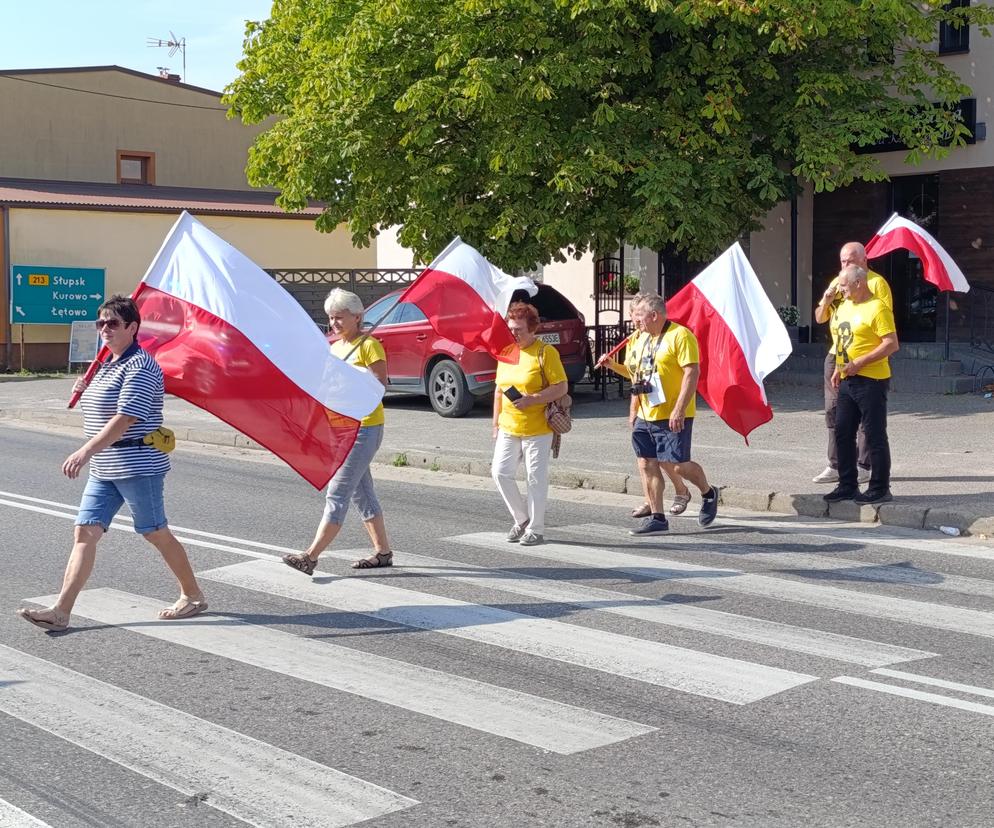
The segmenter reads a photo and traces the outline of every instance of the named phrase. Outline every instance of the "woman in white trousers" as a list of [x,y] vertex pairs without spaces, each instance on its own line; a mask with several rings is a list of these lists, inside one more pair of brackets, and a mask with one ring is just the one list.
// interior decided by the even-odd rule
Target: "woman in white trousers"
[[[493,436],[495,443],[492,471],[494,481],[514,522],[507,535],[507,541],[529,546],[543,543],[553,433],[546,420],[545,406],[567,394],[568,383],[558,351],[535,337],[540,318],[533,305],[516,301],[508,308],[507,323],[517,343],[519,358],[516,364],[498,362],[493,411]],[[515,478],[518,466],[523,461],[525,466],[527,498],[522,496]]]

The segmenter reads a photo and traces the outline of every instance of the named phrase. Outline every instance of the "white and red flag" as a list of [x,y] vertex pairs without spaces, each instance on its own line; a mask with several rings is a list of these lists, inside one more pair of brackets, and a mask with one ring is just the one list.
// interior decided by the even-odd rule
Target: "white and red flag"
[[539,290],[530,278],[511,276],[493,265],[474,248],[456,237],[404,292],[399,301],[412,303],[420,308],[437,334],[462,345],[469,350],[487,352],[501,361],[517,362],[518,356],[515,341],[504,319],[515,290],[526,290],[531,297]]
[[963,273],[950,256],[932,235],[919,225],[894,213],[867,244],[865,249],[868,258],[877,258],[898,249],[908,249],[923,262],[923,275],[925,280],[937,286],[940,291],[968,292],[970,287]]
[[751,431],[772,419],[773,413],[765,394],[764,379],[788,357],[792,350],[789,334],[763,288],[739,244],[735,243],[665,304],[668,318],[690,329],[698,339],[701,359],[698,392],[729,427],[747,438]]
[[374,409],[384,394],[383,386],[373,375],[330,354],[325,337],[297,301],[256,264],[184,211],[172,228],[134,295],[143,320],[138,334],[139,344],[153,355],[164,372],[166,391],[208,411],[274,453],[317,489],[325,485],[344,460],[354,443],[360,419]]

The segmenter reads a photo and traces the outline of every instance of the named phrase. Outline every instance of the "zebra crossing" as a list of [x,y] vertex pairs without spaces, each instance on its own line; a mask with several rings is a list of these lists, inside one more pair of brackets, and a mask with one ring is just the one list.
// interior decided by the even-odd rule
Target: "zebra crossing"
[[[949,593],[988,598],[993,582],[945,574],[937,581],[895,566],[868,567],[856,561],[791,553],[735,552],[735,562],[828,571],[859,566],[860,591],[739,568],[690,564],[666,556],[665,544],[618,551],[623,538],[616,527],[589,524],[548,532],[559,539],[528,549],[505,543],[502,533],[468,533],[438,539],[451,558],[399,552],[395,569],[340,577],[333,561],[353,559],[359,550],[329,550],[321,571],[309,580],[278,562],[282,547],[195,529],[176,529],[187,544],[246,559],[200,570],[197,577],[238,593],[242,607],[264,597],[371,619],[383,628],[410,631],[412,648],[429,635],[450,639],[492,664],[510,658],[598,674],[609,681],[635,683],[662,705],[673,693],[742,708],[818,686],[873,693],[899,703],[934,705],[986,720],[994,717],[994,690],[928,675],[930,662],[944,654],[909,646],[907,640],[878,640],[581,583],[544,562],[701,586],[720,594],[729,593],[983,638],[994,637],[994,614],[945,602]],[[257,826],[346,826],[420,806],[416,790],[394,790],[157,701],[13,647],[0,644],[0,713],[104,758],[155,783],[187,795],[202,791],[204,805]],[[401,731],[417,717],[457,739],[503,739],[520,749],[567,757],[654,738],[660,724],[616,715],[594,695],[581,705],[514,687],[514,674],[497,683],[319,638],[311,638],[227,615],[215,600],[211,614],[179,622],[154,621],[161,600],[117,589],[93,588],[81,594],[73,615],[172,647],[234,662],[256,672],[263,685],[268,674],[395,709],[394,727]],[[72,517],[73,506],[3,495],[3,505],[61,518]],[[0,827],[43,826],[47,823],[0,798]],[[495,597],[511,595],[534,599],[544,607],[571,608],[553,617],[503,607]],[[458,550],[490,552],[501,562],[485,566],[459,560]],[[729,641],[763,645],[744,658],[722,654]],[[694,635],[694,647],[669,643],[671,629]],[[906,592],[900,596],[868,591],[876,581]],[[622,619],[625,633],[598,625],[600,618]],[[452,596],[467,588],[478,591],[478,601]],[[779,653],[777,664],[762,660],[766,651]],[[417,589],[398,576],[417,577]],[[53,595],[28,600],[47,605]]]

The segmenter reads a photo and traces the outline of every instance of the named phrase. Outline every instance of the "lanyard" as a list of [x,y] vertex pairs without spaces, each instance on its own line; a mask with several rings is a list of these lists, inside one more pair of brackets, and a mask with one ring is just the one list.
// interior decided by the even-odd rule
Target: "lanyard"
[[[644,376],[646,379],[655,372],[655,362],[658,351],[662,345],[666,334],[672,323],[668,319],[657,339],[651,355],[651,366]],[[639,355],[639,362],[638,366],[639,372],[639,379],[643,378],[642,369],[645,363],[644,358],[646,345],[649,343],[646,341],[643,345]]]

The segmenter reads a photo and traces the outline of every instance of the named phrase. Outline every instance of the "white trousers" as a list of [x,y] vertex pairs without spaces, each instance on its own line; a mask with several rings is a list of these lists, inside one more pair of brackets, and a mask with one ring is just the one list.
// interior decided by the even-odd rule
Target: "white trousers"
[[[528,530],[537,534],[543,534],[549,481],[549,469],[553,437],[552,433],[531,437],[519,437],[507,434],[500,430],[496,441],[492,466],[492,477],[515,523],[519,525],[528,520]],[[525,464],[527,500],[522,497],[515,478],[517,468],[523,458]]]

